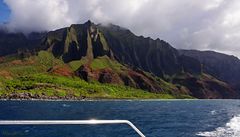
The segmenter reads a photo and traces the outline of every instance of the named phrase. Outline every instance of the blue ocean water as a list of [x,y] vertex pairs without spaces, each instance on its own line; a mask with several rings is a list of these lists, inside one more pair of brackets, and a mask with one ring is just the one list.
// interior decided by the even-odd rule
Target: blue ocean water
[[[77,102],[73,101],[11,101],[0,101],[0,120],[77,120],[100,119],[108,120],[121,119],[129,120],[134,124],[148,137],[198,137],[202,136],[209,137],[240,137],[240,100],[165,100],[163,101],[81,101]],[[129,126],[120,124],[121,125],[75,125],[38,126],[0,126],[0,137],[139,137]]]

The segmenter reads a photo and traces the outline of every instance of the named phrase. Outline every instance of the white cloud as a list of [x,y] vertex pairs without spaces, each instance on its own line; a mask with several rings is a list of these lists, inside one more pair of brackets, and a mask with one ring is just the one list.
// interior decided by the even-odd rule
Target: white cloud
[[205,6],[205,10],[212,10],[219,7],[222,3],[224,0],[212,0],[208,2],[210,3]]
[[67,25],[72,22],[72,19],[67,16],[69,10],[68,3],[67,1],[63,0],[40,0],[36,1],[28,0],[17,0],[19,1],[13,0],[8,0],[6,1],[5,1],[11,10],[11,13],[9,26],[12,30],[27,31],[38,31],[42,30],[51,29],[64,26]]
[[150,36],[150,37],[163,39],[171,43],[174,47],[179,48],[204,49],[211,50],[215,50],[227,53],[232,53],[235,55],[240,57],[239,49],[240,37],[240,0],[5,0],[5,1],[12,11],[11,14],[9,26],[12,30],[25,31],[32,31],[51,30],[66,26],[68,26],[73,23],[82,23],[90,19],[97,23],[106,22],[110,22],[128,28],[138,35]]

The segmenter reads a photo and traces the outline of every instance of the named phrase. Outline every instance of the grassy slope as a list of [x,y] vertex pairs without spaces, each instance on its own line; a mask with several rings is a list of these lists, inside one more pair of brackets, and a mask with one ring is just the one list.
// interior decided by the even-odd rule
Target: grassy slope
[[115,61],[112,60],[105,56],[101,57],[99,57],[95,59],[91,62],[91,68],[95,70],[100,69],[110,68],[116,71],[120,71],[122,67],[123,69],[124,67],[124,66]]
[[[97,82],[88,83],[76,77],[70,77],[58,76],[47,72],[48,69],[54,66],[59,65],[57,66],[66,65],[60,60],[55,58],[48,52],[43,51],[39,52],[38,56],[35,56],[25,59],[22,61],[12,57],[10,61],[4,62],[0,64],[0,95],[8,95],[12,93],[30,93],[33,95],[44,95],[58,97],[76,97],[99,98],[124,98],[128,99],[131,98],[156,99],[163,98],[161,99],[182,98],[189,98],[184,96],[178,96],[178,97],[167,94],[160,94],[150,93],[145,91],[124,86],[105,84],[101,84]],[[100,62],[98,59],[93,61],[91,65],[95,69],[103,68],[110,65],[113,69],[118,69],[123,66],[119,66],[113,62],[111,62],[103,57]],[[78,61],[70,63],[70,67],[74,70],[80,65],[85,62],[76,62]]]
[[23,93],[26,92],[28,93],[40,95],[57,96],[61,97],[66,96],[85,97],[90,98],[174,98],[173,96],[166,94],[155,94],[147,92],[142,90],[130,88],[129,87],[113,85],[96,83],[88,83],[78,78],[69,78],[61,76],[57,76],[46,74],[37,74],[23,77],[19,77],[13,80],[8,80],[4,82],[5,90],[0,93],[3,94],[8,94],[12,92],[19,92]]

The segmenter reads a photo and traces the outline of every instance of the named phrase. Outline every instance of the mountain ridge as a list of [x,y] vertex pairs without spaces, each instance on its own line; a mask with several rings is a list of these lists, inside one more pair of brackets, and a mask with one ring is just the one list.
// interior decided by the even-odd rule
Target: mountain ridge
[[[168,43],[159,39],[154,40],[150,38],[146,38],[134,35],[130,30],[112,24],[107,26],[100,24],[96,25],[90,21],[83,24],[74,24],[68,27],[45,33],[32,35],[32,39],[22,38],[19,39],[28,41],[24,44],[20,44],[20,48],[27,49],[31,42],[35,40],[33,48],[28,50],[33,50],[37,53],[32,53],[24,56],[26,53],[26,49],[21,52],[15,49],[18,54],[23,54],[23,59],[24,58],[29,58],[41,51],[46,51],[52,54],[57,59],[62,60],[65,65],[69,66],[74,66],[74,69],[65,74],[70,74],[81,78],[88,82],[95,81],[102,83],[117,84],[145,90],[150,92],[159,93],[165,93],[179,96],[180,94],[192,96],[198,98],[238,98],[239,94],[230,85],[211,76],[204,70],[202,62],[197,58],[182,53],[181,51],[174,48]],[[61,75],[61,70],[66,72],[66,67],[52,64],[50,68],[48,68],[47,72],[52,73],[56,72]],[[11,53],[4,54],[0,52],[1,56],[10,54]],[[17,40],[12,43],[13,47],[16,42]],[[0,39],[4,38],[0,35]],[[6,43],[4,40],[2,43]]]
[[189,50],[179,50],[181,54],[192,57],[199,60],[203,65],[203,71],[212,75],[223,81],[227,82],[234,87],[239,90],[240,88],[240,82],[239,84],[240,78],[240,71],[239,73],[240,67],[240,61],[237,57],[230,55],[228,55],[212,51],[207,51]]

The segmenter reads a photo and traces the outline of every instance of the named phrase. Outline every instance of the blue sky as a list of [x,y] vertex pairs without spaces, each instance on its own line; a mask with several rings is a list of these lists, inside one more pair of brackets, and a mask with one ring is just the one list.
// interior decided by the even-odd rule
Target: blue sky
[[3,1],[4,0],[0,0],[0,23],[2,23],[7,22],[10,14],[10,11],[8,7]]

